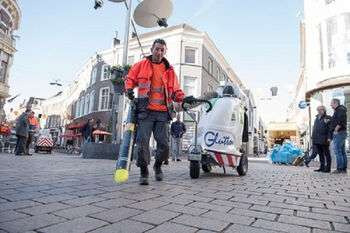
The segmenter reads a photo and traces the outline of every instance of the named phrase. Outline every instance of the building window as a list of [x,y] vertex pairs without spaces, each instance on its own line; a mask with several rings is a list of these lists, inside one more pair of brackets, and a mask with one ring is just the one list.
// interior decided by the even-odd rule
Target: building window
[[93,112],[94,104],[95,91],[93,91],[95,90],[91,91],[90,96],[90,102],[89,109],[89,113]]
[[330,18],[332,19],[327,20],[327,36],[328,54],[328,67],[331,68],[335,67],[336,65],[336,57],[337,57],[336,53],[336,49],[338,45],[337,34],[337,22],[336,17]]
[[213,60],[210,58],[208,58],[208,72],[211,74],[213,74]]
[[0,74],[0,82],[5,83],[9,60],[9,54],[5,53],[7,52],[1,51],[1,57]]
[[344,47],[346,51],[347,63],[350,64],[350,32],[350,13],[346,13],[348,14],[344,14],[344,24],[345,28],[344,35],[344,44],[343,49]]
[[127,64],[132,65],[134,64],[135,56],[129,56],[128,59]]
[[320,69],[323,70],[324,68],[323,52],[323,47],[322,34],[322,30],[321,25],[318,25],[317,27],[318,31],[318,35],[319,39],[318,37],[319,44],[319,48],[320,64]]
[[85,115],[89,113],[89,104],[90,98],[88,93],[85,97],[85,101],[84,112]]
[[222,76],[222,81],[226,81],[226,75],[224,73]]
[[216,75],[218,80],[220,80],[220,70],[218,66],[216,69]]
[[94,68],[93,68],[91,76],[91,80],[90,85],[94,84],[96,82],[97,72],[97,67],[96,67]]
[[196,49],[190,48],[186,48],[185,51],[185,63],[190,63],[194,64],[196,61]]
[[209,92],[213,91],[213,86],[209,84],[208,83],[207,91]]
[[80,100],[79,98],[76,102],[76,109],[75,114],[75,118],[79,117],[80,107]]
[[327,5],[335,1],[336,0],[325,0],[325,4]]
[[103,80],[106,80],[110,78],[109,76],[109,72],[110,66],[105,64],[105,65],[102,66],[101,78],[101,82]]
[[80,115],[78,116],[83,116],[84,114],[84,101],[85,99],[83,95],[80,100]]
[[184,77],[184,91],[186,94],[187,95],[194,95],[194,96],[196,95],[195,90],[195,84],[196,78],[192,77]]
[[100,91],[100,101],[99,110],[108,110],[109,104],[109,89],[108,87],[106,88],[102,88]]

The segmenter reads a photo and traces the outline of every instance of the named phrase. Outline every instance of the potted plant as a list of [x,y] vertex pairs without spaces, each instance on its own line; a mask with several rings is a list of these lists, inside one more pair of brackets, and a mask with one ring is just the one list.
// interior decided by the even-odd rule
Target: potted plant
[[114,88],[114,92],[118,93],[122,93],[125,91],[124,84],[124,69],[122,66],[118,65],[116,66],[112,66],[109,70],[110,75],[112,84],[113,84]]

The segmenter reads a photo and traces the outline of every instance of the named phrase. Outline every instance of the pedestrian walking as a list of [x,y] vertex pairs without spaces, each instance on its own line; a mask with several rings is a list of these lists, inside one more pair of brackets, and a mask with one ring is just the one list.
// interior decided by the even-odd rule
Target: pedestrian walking
[[182,160],[178,157],[181,155],[182,149],[182,138],[186,130],[185,124],[180,120],[180,114],[177,115],[177,120],[171,124],[171,133],[172,139],[171,137],[172,142],[171,144],[172,148],[171,153],[172,151],[172,161],[180,161]]
[[38,122],[36,118],[35,119],[35,115],[34,111],[30,111],[32,112],[29,115],[29,128],[28,135],[27,139],[25,143],[25,154],[29,156],[33,155],[31,154],[30,153],[30,146],[33,141],[35,133],[39,132],[38,131]]
[[155,162],[153,168],[155,172],[155,177],[157,181],[163,180],[163,172],[161,168],[163,162],[167,160],[169,155],[169,121],[174,118],[174,113],[172,103],[173,101],[181,103],[185,93],[179,88],[178,80],[173,67],[170,65],[168,60],[164,57],[166,53],[166,42],[162,39],[156,39],[153,43],[151,49],[152,54],[141,61],[132,66],[126,78],[125,86],[126,94],[131,101],[134,97],[134,88],[138,86],[138,101],[137,106],[138,116],[138,129],[136,141],[137,145],[137,165],[140,169],[141,174],[139,184],[144,185],[149,185],[149,175],[148,166],[150,163],[150,155],[149,144],[152,131],[157,144],[155,156]]
[[94,119],[90,118],[92,119],[88,119],[86,123],[82,126],[80,130],[83,138],[83,142],[81,148],[81,154],[82,156],[85,151],[85,148],[86,144],[92,141],[93,131],[95,130],[94,125]]
[[330,124],[330,128],[329,141],[333,140],[333,148],[337,163],[337,169],[331,173],[347,173],[347,157],[345,147],[345,140],[347,136],[346,130],[347,118],[347,110],[345,106],[341,105],[339,99],[334,98],[331,102],[331,106],[334,111]]
[[304,163],[306,167],[309,167],[309,163],[314,159],[316,158],[318,153],[317,148],[318,147],[314,144],[312,144],[312,151],[311,156],[309,156],[305,159]]
[[24,148],[26,140],[28,136],[29,126],[29,115],[31,114],[31,110],[30,109],[26,109],[26,111],[19,116],[16,120],[16,134],[17,140],[15,150],[15,155],[24,155]]
[[67,140],[66,143],[66,149],[68,154],[72,154],[73,150],[72,151],[73,147],[73,141],[71,138]]
[[320,161],[320,165],[319,169],[313,171],[317,172],[320,172],[329,173],[331,169],[331,157],[329,149],[329,141],[330,121],[331,117],[328,115],[326,115],[326,109],[324,106],[320,106],[316,108],[318,113],[314,122],[314,123],[312,135],[312,143],[317,147],[317,151],[319,155]]

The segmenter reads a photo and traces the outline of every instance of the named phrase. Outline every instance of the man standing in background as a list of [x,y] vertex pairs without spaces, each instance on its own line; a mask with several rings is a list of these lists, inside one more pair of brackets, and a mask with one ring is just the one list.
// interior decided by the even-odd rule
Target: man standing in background
[[331,173],[347,173],[347,157],[345,147],[345,140],[347,135],[346,131],[347,117],[346,113],[347,111],[346,107],[340,104],[340,100],[335,98],[331,100],[331,106],[334,110],[334,113],[331,120],[330,126],[330,130],[329,141],[333,140],[333,144],[334,146],[333,148],[337,163],[337,169]]
[[[329,143],[328,139],[330,127],[329,126],[329,121],[331,118],[330,116],[326,115],[326,110],[324,106],[318,106],[317,109],[318,114],[316,116],[314,123],[312,137],[312,143],[317,147],[317,151],[319,155],[320,161],[320,168],[316,170],[313,171],[318,172],[320,172],[329,173],[331,168],[331,157],[329,149]],[[326,164],[325,162],[326,159]]]
[[30,109],[26,109],[26,111],[19,116],[16,120],[16,132],[17,140],[15,150],[15,155],[23,155],[24,153],[24,147],[26,140],[28,136],[29,126],[29,115],[31,114],[31,110]]
[[180,114],[178,114],[177,117],[177,121],[173,122],[171,126],[171,133],[172,139],[171,137],[172,143],[171,142],[172,150],[172,161],[181,161],[179,158],[180,154],[181,156],[182,148],[182,137],[185,132],[186,132],[186,128],[183,122],[181,122],[180,118]]

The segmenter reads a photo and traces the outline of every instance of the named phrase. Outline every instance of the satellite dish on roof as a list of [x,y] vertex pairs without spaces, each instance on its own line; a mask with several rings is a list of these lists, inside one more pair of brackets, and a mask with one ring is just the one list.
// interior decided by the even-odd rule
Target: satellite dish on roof
[[171,1],[169,0],[145,0],[139,4],[136,8],[134,12],[134,19],[135,21],[139,26],[148,28],[157,26],[161,26],[168,27],[167,20],[171,15],[173,10],[173,5]]

